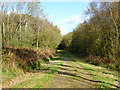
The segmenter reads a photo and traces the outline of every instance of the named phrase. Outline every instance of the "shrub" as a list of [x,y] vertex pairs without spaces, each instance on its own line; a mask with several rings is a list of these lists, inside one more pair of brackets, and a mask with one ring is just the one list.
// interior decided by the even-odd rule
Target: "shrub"
[[[40,69],[41,63],[44,62],[49,62],[51,58],[52,60],[53,56],[53,55],[51,51],[49,50],[38,49],[26,48],[22,48],[16,47],[14,48],[11,47],[7,48],[3,51],[7,52],[5,58],[4,56],[5,61],[8,61],[5,63],[9,63],[10,66],[10,63],[8,62],[15,63],[16,60],[17,62],[17,66],[18,64],[19,68],[21,68],[25,71],[28,71],[36,69]],[[10,57],[6,56],[9,55],[9,52],[11,56],[12,54],[12,57]],[[7,59],[9,58],[9,60]],[[5,72],[5,69],[4,70]]]

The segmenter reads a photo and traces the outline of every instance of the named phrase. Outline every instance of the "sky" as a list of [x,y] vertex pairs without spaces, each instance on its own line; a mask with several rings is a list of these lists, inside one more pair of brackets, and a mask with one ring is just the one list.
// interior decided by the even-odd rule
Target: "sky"
[[84,16],[84,12],[87,8],[89,6],[89,2],[41,2],[42,8],[43,8],[43,12],[47,17],[49,21],[53,23],[53,24],[59,26],[57,27],[61,30],[61,34],[64,35],[68,33],[73,31],[78,24],[83,22],[85,17]]

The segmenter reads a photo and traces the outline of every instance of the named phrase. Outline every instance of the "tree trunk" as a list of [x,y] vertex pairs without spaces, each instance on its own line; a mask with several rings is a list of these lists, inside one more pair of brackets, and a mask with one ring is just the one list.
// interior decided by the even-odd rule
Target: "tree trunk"
[[39,39],[38,41],[39,37],[39,31],[38,29],[37,41],[37,50],[39,46]]
[[28,26],[26,14],[25,17],[25,32],[26,34],[27,26]]
[[9,27],[9,14],[8,16],[7,24],[8,30],[8,42],[7,46],[9,47],[10,42],[10,38]]
[[21,45],[21,12],[20,14],[20,22],[19,27],[20,25],[19,31],[19,33],[20,37],[19,35],[20,43],[20,47]]
[[[116,50],[117,50],[116,54],[118,57],[119,47],[119,30],[117,22],[114,20],[113,13],[110,6],[110,2],[108,8],[108,9],[110,13],[111,19],[113,22],[115,27],[116,39]],[[119,5],[118,4],[118,6],[119,6]],[[119,11],[119,10],[118,9],[118,11]],[[118,12],[118,14],[119,14],[119,13]]]
[[5,42],[5,29],[4,22],[2,22],[2,48],[6,47],[4,46]]

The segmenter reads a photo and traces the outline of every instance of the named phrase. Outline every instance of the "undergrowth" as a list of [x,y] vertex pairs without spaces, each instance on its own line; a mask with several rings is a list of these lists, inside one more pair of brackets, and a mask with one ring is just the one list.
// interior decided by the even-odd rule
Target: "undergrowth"
[[41,64],[44,63],[49,62],[53,57],[53,53],[48,50],[37,49],[25,48],[18,48],[8,47],[10,48],[6,48],[2,50],[2,74],[3,84],[8,81],[15,78],[16,77],[20,75],[24,75],[24,73],[28,72],[32,72],[41,68]]

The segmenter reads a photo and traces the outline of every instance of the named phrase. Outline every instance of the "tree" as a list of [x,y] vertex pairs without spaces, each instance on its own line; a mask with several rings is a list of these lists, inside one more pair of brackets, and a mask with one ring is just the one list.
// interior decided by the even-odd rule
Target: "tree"
[[[71,45],[72,51],[77,52],[84,55],[89,55],[98,56],[106,60],[105,62],[109,63],[116,62],[118,61],[119,45],[119,21],[118,8],[119,4],[116,2],[99,2],[101,3],[92,2],[89,7],[87,11],[85,11],[85,15],[89,16],[89,19],[84,22],[85,23],[79,24],[79,25],[73,32]],[[67,34],[66,36],[63,37],[67,37]],[[64,38],[63,39],[64,41]]]

